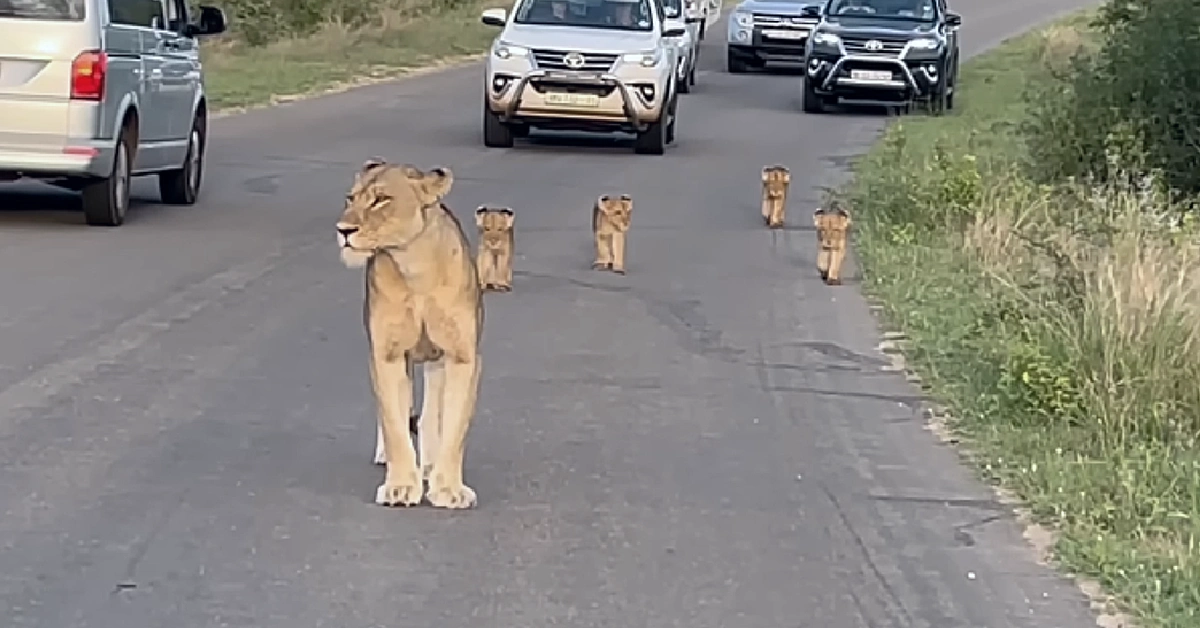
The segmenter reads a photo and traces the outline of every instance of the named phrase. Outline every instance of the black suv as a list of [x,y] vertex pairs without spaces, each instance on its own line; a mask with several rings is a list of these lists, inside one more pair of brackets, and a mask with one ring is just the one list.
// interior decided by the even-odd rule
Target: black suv
[[935,116],[953,107],[959,64],[958,28],[962,17],[948,11],[945,0],[828,0],[820,11],[821,19],[810,35],[806,48],[806,69],[803,94],[803,110],[808,113],[821,113],[829,106],[842,102],[906,108],[914,102],[924,103]]

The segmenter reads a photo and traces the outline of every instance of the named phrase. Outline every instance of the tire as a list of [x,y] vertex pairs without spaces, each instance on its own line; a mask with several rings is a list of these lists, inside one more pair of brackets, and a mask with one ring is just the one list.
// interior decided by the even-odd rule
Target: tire
[[678,118],[677,113],[678,101],[678,97],[675,97],[670,108],[670,121],[667,125],[666,134],[666,144],[674,144],[676,139],[676,131]]
[[802,108],[805,113],[814,114],[820,114],[826,112],[826,104],[820,95],[816,93],[815,88],[807,75],[803,80]]
[[189,133],[188,147],[183,168],[161,173],[159,177],[159,187],[161,199],[164,204],[189,206],[195,204],[198,198],[202,181],[206,140],[206,126],[203,116],[197,116]]
[[135,152],[133,134],[128,124],[122,128],[114,149],[112,170],[108,177],[91,182],[82,188],[82,206],[86,224],[93,226],[102,226],[115,227],[123,224],[129,207],[129,198]]
[[[651,123],[646,130],[637,133],[634,143],[634,150],[635,154],[656,155],[663,155],[668,141],[669,132],[673,125],[670,120],[671,116],[665,111],[658,121]],[[668,109],[674,110],[674,102]]]
[[689,76],[693,70],[689,69],[688,73],[681,78],[677,78],[676,83],[678,93],[682,93],[686,94],[691,92],[691,85],[689,82]]
[[511,129],[501,121],[498,115],[491,111],[485,101],[483,108],[483,126],[484,146],[492,148],[511,148],[514,144],[514,137]]
[[689,69],[687,80],[692,88],[697,84],[696,76],[698,61],[698,52]]
[[745,61],[738,57],[734,53],[730,52],[727,55],[727,71],[732,74],[739,74],[749,72],[749,67]]

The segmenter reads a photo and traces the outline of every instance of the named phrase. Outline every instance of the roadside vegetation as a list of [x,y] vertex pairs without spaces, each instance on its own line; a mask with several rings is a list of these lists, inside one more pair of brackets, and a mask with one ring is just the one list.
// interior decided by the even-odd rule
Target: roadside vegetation
[[1063,569],[1098,582],[1142,628],[1194,628],[1200,625],[1200,221],[1194,196],[1200,189],[1200,67],[1185,60],[1200,56],[1200,18],[1192,0],[1161,0],[1133,3],[1120,0],[1022,37],[964,64],[958,108],[946,117],[910,116],[891,126],[877,146],[857,165],[855,179],[844,192],[856,210],[856,247],[864,269],[864,289],[881,303],[887,324],[907,334],[906,357],[949,416],[949,428],[984,477],[1024,499],[1036,521],[1057,531],[1054,558]]
[[223,8],[230,22],[230,32],[202,43],[207,86],[214,108],[225,109],[262,105],[318,91],[390,78],[421,68],[484,52],[497,31],[480,23],[479,13],[484,7],[508,5],[494,0],[382,0],[376,3],[363,0],[202,0]]

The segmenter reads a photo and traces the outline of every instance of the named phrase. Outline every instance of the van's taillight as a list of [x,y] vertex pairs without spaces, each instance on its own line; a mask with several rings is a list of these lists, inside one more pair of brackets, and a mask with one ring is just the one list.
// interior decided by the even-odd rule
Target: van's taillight
[[79,54],[72,63],[71,84],[71,99],[97,101],[102,100],[104,95],[108,56],[102,51],[86,51]]

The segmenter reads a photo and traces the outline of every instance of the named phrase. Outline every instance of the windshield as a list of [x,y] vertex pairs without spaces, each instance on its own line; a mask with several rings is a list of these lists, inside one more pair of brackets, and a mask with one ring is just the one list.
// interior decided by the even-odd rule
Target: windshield
[[525,0],[517,11],[513,22],[520,24],[555,25],[635,31],[652,31],[653,26],[650,0]]
[[63,21],[81,21],[84,17],[84,8],[85,0],[0,0],[0,18],[10,18]]
[[936,16],[934,0],[832,0],[828,11],[828,15],[839,16],[866,16],[913,20],[933,20]]

